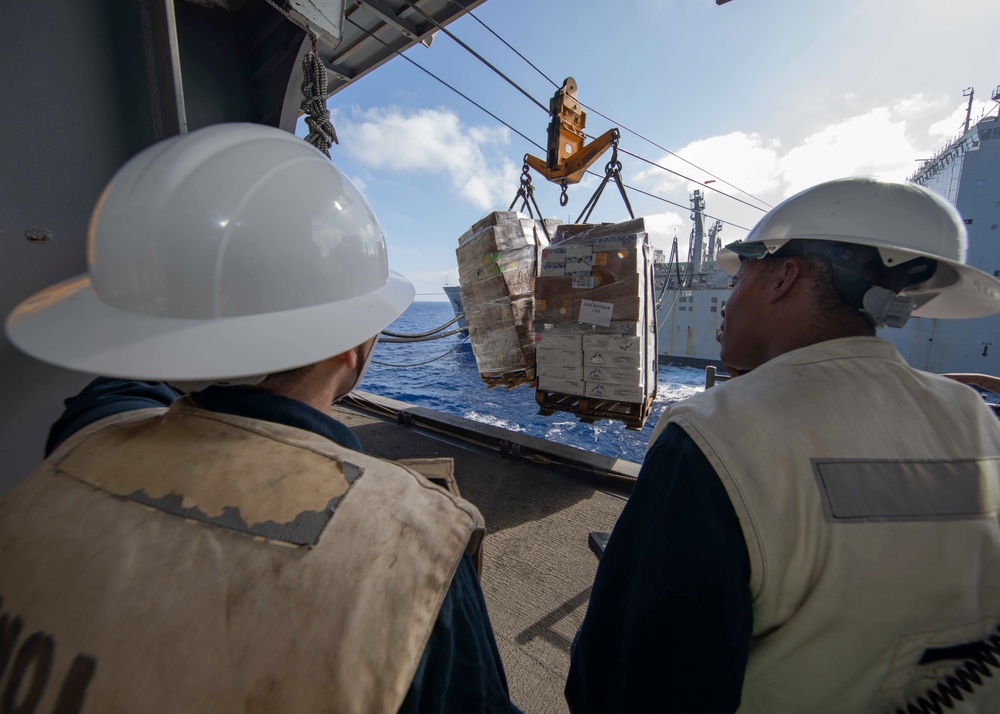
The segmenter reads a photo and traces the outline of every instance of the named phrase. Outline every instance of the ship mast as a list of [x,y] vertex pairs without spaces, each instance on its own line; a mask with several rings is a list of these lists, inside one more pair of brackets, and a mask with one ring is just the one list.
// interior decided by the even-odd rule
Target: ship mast
[[969,99],[964,129],[964,133],[968,133],[970,126],[971,115],[974,93],[974,87],[971,87],[963,91],[963,97],[967,96]]
[[689,258],[692,275],[702,272],[702,264],[704,248],[704,230],[703,213],[705,206],[705,201],[700,189],[695,189],[691,198],[692,212],[691,217],[694,222],[693,233],[693,244]]

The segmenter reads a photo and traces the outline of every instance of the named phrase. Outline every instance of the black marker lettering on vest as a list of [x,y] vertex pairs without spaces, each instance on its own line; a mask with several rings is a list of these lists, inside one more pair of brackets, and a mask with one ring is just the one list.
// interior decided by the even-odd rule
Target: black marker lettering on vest
[[78,654],[74,659],[66,676],[52,714],[78,714],[82,709],[87,689],[96,669],[96,659],[86,655]]
[[[12,654],[23,625],[22,619],[18,617],[13,617],[6,612],[0,618],[0,681],[2,681],[8,663]],[[4,603],[0,597],[0,609]]]
[[[54,651],[54,640],[40,631],[30,636],[20,648],[12,668],[9,680],[0,701],[0,713],[5,714],[33,714],[42,696],[51,671]],[[21,701],[17,702],[18,694],[28,669],[32,670],[30,687]]]
[[[4,684],[7,667],[15,650],[23,625],[23,619],[2,611],[4,601],[0,595],[0,714],[32,714],[43,696],[52,670],[55,648],[55,642],[52,636],[40,631],[33,634],[17,650],[9,676]],[[96,670],[97,660],[89,655],[79,654],[73,660],[63,681],[52,714],[79,714],[82,710],[87,690]],[[18,702],[26,674],[30,671],[31,680],[27,690]]]

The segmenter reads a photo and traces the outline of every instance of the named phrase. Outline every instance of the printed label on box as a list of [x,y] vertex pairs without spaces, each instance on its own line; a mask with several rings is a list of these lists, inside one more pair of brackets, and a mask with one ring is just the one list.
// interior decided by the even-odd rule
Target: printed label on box
[[567,380],[540,376],[538,379],[538,389],[543,390],[578,396],[583,396],[585,389],[585,382],[576,380]]
[[581,335],[578,333],[560,333],[549,331],[536,332],[534,336],[536,346],[540,348],[568,349],[581,350]]
[[581,304],[579,320],[580,323],[597,325],[606,327],[610,326],[614,305],[613,303],[606,303],[589,300],[582,300]]
[[578,349],[562,348],[546,348],[538,347],[536,350],[536,364],[543,364],[582,365],[583,359],[583,355],[582,351]]
[[587,382],[600,382],[642,387],[644,383],[643,375],[640,369],[615,369],[604,366],[589,366],[585,372],[584,376]]
[[642,340],[637,336],[597,335],[585,335],[583,342],[583,346],[585,350],[605,350],[613,352],[641,352]]
[[599,366],[606,366],[613,369],[639,369],[642,367],[643,359],[642,353],[621,352],[602,350],[585,350],[584,355],[584,364],[590,366],[594,365]]
[[595,280],[593,276],[581,276],[573,277],[571,284],[572,288],[577,289],[593,289],[595,286]]
[[583,365],[550,364],[542,362],[536,364],[538,376],[545,377],[579,381],[583,379]]
[[631,234],[624,236],[616,236],[593,238],[593,249],[595,252],[620,250],[624,248],[636,247],[639,241],[637,234]]
[[613,384],[598,382],[585,382],[585,396],[606,399],[612,399],[617,401],[640,402],[644,399],[643,389],[639,387],[620,384]]

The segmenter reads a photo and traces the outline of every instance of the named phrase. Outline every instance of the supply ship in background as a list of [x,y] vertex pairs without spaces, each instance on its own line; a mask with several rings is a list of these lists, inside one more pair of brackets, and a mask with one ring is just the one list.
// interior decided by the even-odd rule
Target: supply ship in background
[[[717,265],[719,223],[705,231],[702,216],[705,200],[697,189],[692,199],[693,228],[688,260],[676,261],[676,244],[670,260],[657,263],[657,320],[660,363],[701,366],[720,365],[716,335],[721,323],[720,311],[729,296],[729,276]],[[994,114],[972,123],[967,119],[964,131],[923,164],[908,180],[933,190],[955,205],[965,221],[969,237],[967,263],[995,276],[1000,276],[1000,116]],[[994,337],[1000,335],[1000,315],[967,320],[943,320],[912,317],[902,329],[883,328],[878,335],[893,343],[910,365],[929,372],[967,372],[1000,375],[1000,339],[994,346]],[[1000,101],[1000,86],[992,94],[993,101]]]

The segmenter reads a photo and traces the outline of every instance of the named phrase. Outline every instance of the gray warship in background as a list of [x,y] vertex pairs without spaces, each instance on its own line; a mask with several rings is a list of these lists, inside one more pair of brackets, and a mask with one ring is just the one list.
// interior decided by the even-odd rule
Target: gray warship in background
[[[676,243],[669,260],[657,262],[657,318],[660,363],[703,366],[720,364],[716,334],[721,322],[720,311],[729,296],[729,276],[716,264],[721,224],[717,222],[706,231],[703,220],[704,198],[697,189],[691,199],[693,226],[688,260],[676,260]],[[908,180],[935,191],[955,205],[965,221],[969,237],[967,263],[995,276],[1000,276],[1000,116],[991,115],[972,122],[967,117],[964,131],[926,161]],[[1000,375],[1000,315],[966,320],[945,320],[912,317],[902,329],[882,329],[878,335],[893,343],[910,365],[929,372],[969,372]],[[992,94],[993,101],[1000,101],[1000,86]]]

